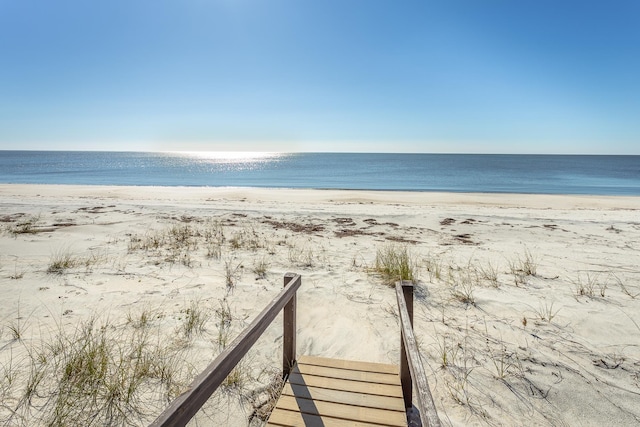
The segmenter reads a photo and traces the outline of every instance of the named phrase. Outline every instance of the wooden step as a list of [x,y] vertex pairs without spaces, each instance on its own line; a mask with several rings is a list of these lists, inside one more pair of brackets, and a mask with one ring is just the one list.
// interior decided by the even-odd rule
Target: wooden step
[[374,424],[355,421],[332,418],[308,414],[303,414],[298,411],[290,411],[279,409],[273,412],[268,422],[267,426],[298,427],[380,427],[380,424]]
[[397,366],[367,362],[361,362],[306,356],[301,356],[290,375],[279,399],[266,425],[283,426],[404,426],[408,426]]
[[376,372],[399,375],[399,369],[397,365],[367,362],[361,362],[339,359],[335,359],[312,356],[300,356],[297,362],[299,364],[313,365],[353,370],[357,371],[361,370],[369,372]]
[[390,426],[406,426],[406,415],[404,411],[401,412],[355,406],[345,404],[311,400],[292,396],[282,395],[275,407],[291,411],[298,411],[303,414],[308,414],[345,420],[357,421]]
[[299,363],[297,366],[299,372],[304,375],[311,375],[330,378],[336,378],[361,382],[365,383],[384,384],[396,384],[398,380],[398,374],[392,374],[345,369],[324,366],[308,365]]
[[287,383],[283,389],[282,394],[297,397],[305,398],[314,400],[338,403],[344,403],[354,406],[375,408],[405,412],[403,397],[395,397],[383,396],[339,390],[314,387],[295,384]]

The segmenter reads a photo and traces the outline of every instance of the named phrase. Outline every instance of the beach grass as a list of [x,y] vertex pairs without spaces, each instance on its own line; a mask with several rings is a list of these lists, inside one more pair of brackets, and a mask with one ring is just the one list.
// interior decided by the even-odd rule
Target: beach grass
[[[630,340],[640,329],[634,315],[638,311],[640,274],[633,255],[639,236],[636,202],[542,196],[373,194],[350,192],[309,192],[226,189],[142,190],[135,188],[37,188],[15,190],[0,207],[1,233],[0,283],[6,291],[0,317],[0,425],[148,425],[249,323],[282,288],[282,274],[290,271],[303,274],[297,305],[298,354],[398,364],[399,326],[395,291],[387,286],[404,279],[414,282],[414,329],[441,419],[454,425],[572,425],[568,414],[578,410],[599,426],[614,418],[629,426],[640,414],[633,404],[640,356]],[[276,321],[193,420],[194,425],[214,425],[262,425],[281,389],[281,324]],[[599,401],[598,412],[581,402]],[[614,212],[617,226],[609,230]]]
[[417,270],[416,263],[409,249],[406,245],[399,246],[394,244],[388,244],[376,250],[376,254],[373,271],[381,276],[384,283],[389,286],[393,286],[398,281],[406,281],[415,282],[417,279]]
[[[57,323],[59,329],[47,332],[43,330],[40,339],[19,344],[25,356],[2,366],[2,392],[5,404],[12,409],[2,421],[14,425],[29,425],[42,424],[58,426],[75,425],[123,425],[138,424],[148,416],[151,408],[161,408],[183,391],[196,373],[187,361],[191,346],[172,334],[166,334],[166,330],[161,324],[165,316],[157,310],[145,309],[135,314],[131,314],[123,321],[95,316],[82,320],[74,328],[63,327],[62,319]],[[184,336],[191,337],[202,332],[209,318],[201,301],[193,301],[179,311],[180,329]],[[15,340],[20,340],[23,333],[20,323],[13,323],[7,326]]]

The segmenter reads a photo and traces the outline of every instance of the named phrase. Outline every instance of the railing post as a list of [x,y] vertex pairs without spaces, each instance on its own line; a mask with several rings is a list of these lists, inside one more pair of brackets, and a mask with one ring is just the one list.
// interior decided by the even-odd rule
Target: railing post
[[[412,407],[412,381],[404,340],[402,336],[402,324],[400,337],[401,345],[400,351],[401,355],[400,362],[400,377],[405,406],[406,410]],[[411,326],[413,328],[413,283],[408,281],[402,281],[401,283],[403,294],[410,320]]]
[[[296,359],[296,294],[294,294],[284,308],[283,313],[284,322],[283,327],[283,379],[289,375],[292,367]],[[291,273],[286,273],[284,276],[284,286],[286,287],[297,274]]]

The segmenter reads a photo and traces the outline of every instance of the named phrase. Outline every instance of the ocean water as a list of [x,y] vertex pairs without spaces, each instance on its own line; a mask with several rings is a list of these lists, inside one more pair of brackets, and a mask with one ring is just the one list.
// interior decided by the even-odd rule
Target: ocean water
[[520,193],[617,195],[640,195],[640,156],[515,155],[435,154],[300,153],[184,153],[41,151],[0,151],[0,183],[11,183],[162,186],[217,186],[427,191]]

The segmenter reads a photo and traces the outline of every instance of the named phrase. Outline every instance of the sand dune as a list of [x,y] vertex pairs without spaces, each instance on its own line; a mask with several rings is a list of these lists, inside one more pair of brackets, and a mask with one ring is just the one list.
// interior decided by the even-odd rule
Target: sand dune
[[[414,325],[439,415],[444,425],[637,425],[640,421],[640,198],[571,196],[380,192],[265,189],[0,185],[0,328],[0,421],[9,425],[35,425],[91,419],[95,426],[124,420],[145,426],[281,289],[284,272],[300,272],[304,282],[298,296],[298,353],[385,363],[399,362],[399,326],[394,292],[373,269],[378,251],[408,250],[417,279]],[[236,374],[198,415],[199,425],[246,425],[251,413],[264,411],[265,392],[259,389],[276,377],[281,355],[282,328],[277,320],[255,346]],[[103,375],[90,384],[80,374],[90,361],[102,361]],[[88,359],[78,345],[96,343],[95,359]],[[121,372],[129,373],[138,380],[115,379]],[[129,398],[123,397],[128,386],[134,387]]]

